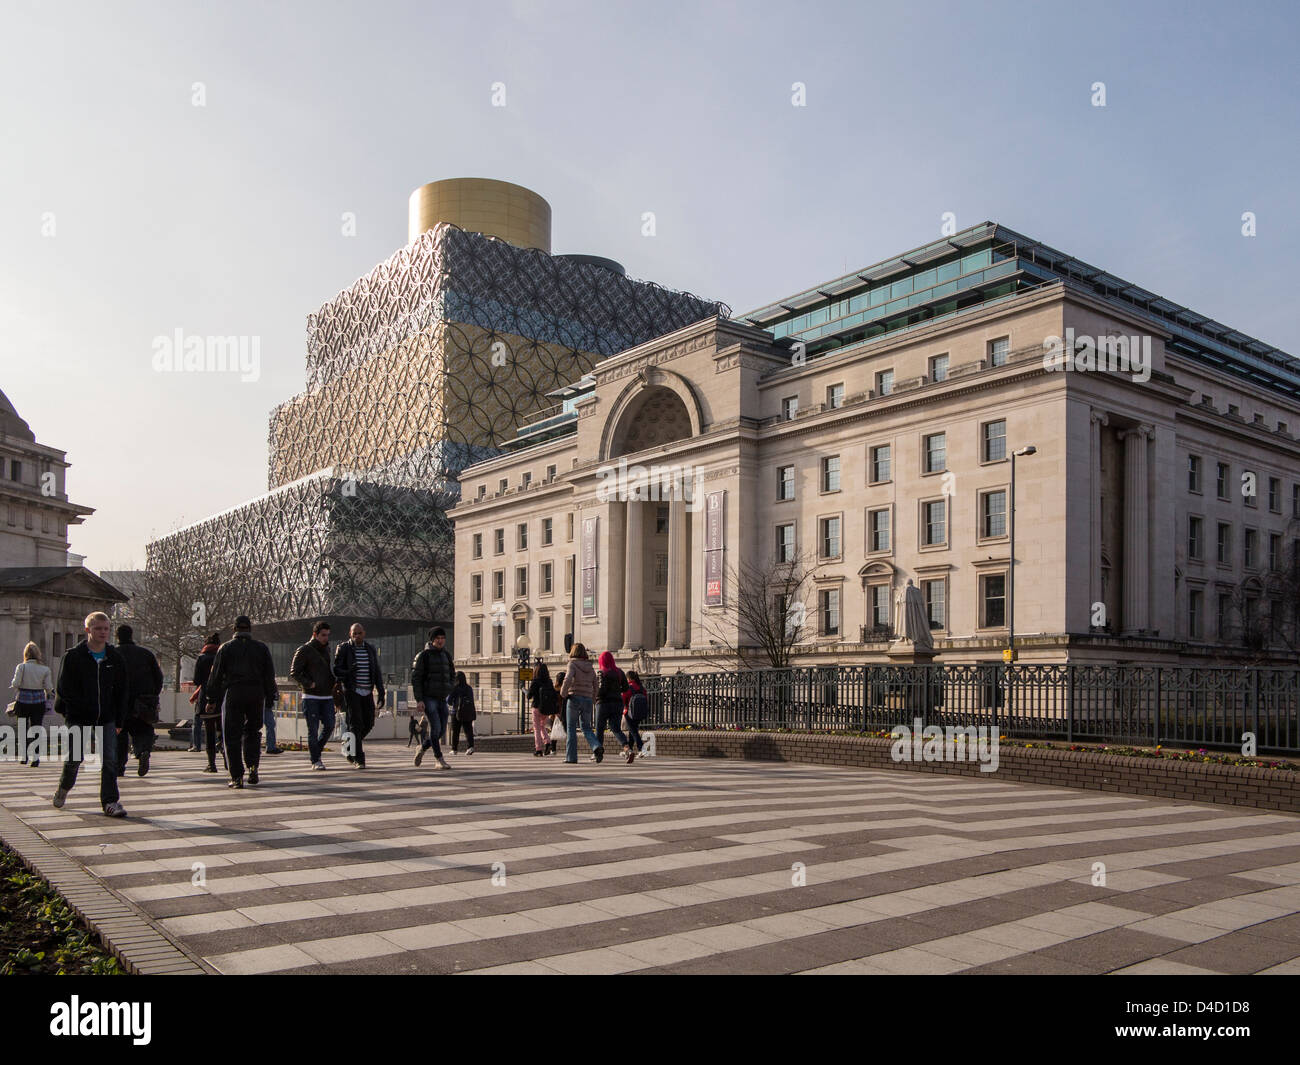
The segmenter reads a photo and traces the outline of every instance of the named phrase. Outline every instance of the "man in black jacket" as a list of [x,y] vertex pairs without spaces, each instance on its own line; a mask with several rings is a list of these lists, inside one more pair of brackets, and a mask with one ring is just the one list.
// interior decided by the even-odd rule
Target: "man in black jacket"
[[129,625],[121,624],[116,631],[118,650],[126,664],[127,688],[127,712],[122,732],[117,736],[116,769],[118,777],[124,775],[128,757],[129,746],[133,743],[138,761],[138,775],[143,777],[147,774],[155,737],[153,725],[158,719],[159,698],[163,685],[163,673],[153,652],[133,642],[133,630]]
[[414,760],[416,767],[421,765],[426,751],[432,747],[440,769],[450,768],[443,756],[439,741],[447,722],[448,714],[447,697],[453,686],[455,674],[452,658],[445,648],[445,632],[440,626],[429,631],[429,642],[412,663],[412,685],[415,701],[422,706],[429,726],[427,734]]
[[314,625],[312,638],[296,650],[291,662],[290,675],[302,688],[302,706],[308,732],[308,745],[313,770],[324,770],[323,749],[331,736],[335,725],[335,717],[333,697],[334,677],[328,647],[331,629],[327,621],[321,620]]
[[[118,818],[126,817],[126,812],[119,800],[116,767],[116,742],[126,716],[127,684],[126,663],[116,649],[109,645],[110,622],[106,613],[94,612],[85,619],[86,639],[63,655],[57,685],[55,710],[62,715],[69,726],[92,727],[99,729],[97,743],[102,757],[100,799],[105,815]],[[65,762],[53,801],[54,808],[63,808],[69,792],[75,784],[82,757],[69,757]]]
[[221,708],[224,700],[223,723],[223,741],[231,775],[230,788],[243,789],[245,760],[248,765],[248,784],[255,785],[259,780],[258,771],[264,708],[274,705],[278,697],[273,660],[268,647],[251,637],[251,619],[242,615],[236,619],[234,637],[219,648],[206,684],[204,697],[210,708]]
[[381,707],[385,701],[385,692],[376,648],[365,640],[365,632],[362,624],[356,623],[349,629],[350,639],[340,644],[336,651],[333,668],[335,677],[346,686],[348,732],[343,737],[349,763],[356,769],[365,769],[364,739],[373,727],[377,702]]

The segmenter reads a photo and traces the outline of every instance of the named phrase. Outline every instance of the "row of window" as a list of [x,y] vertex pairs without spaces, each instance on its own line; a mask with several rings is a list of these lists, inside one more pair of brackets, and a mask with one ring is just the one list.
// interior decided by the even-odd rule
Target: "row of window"
[[[1215,560],[1219,565],[1232,566],[1233,528],[1232,523],[1218,522],[1216,532]],[[1188,517],[1188,531],[1187,548],[1189,560],[1204,560],[1204,519],[1193,515]],[[1242,559],[1245,569],[1256,569],[1261,565],[1260,549],[1260,531],[1253,528],[1245,528],[1242,546]],[[1283,536],[1279,533],[1267,533],[1267,570],[1276,571],[1282,564]]]
[[[1285,623],[1285,603],[1280,599],[1269,599],[1266,614],[1259,596],[1247,595],[1239,605],[1231,594],[1219,593],[1216,597],[1215,637],[1223,643],[1235,636],[1247,636],[1253,634],[1244,630],[1252,630],[1256,633],[1282,633]],[[1194,588],[1188,595],[1187,631],[1189,639],[1206,639],[1207,635],[1204,630],[1206,592]],[[1262,642],[1271,642],[1266,638]]]
[[[981,463],[1000,462],[1006,458],[1006,423],[1004,419],[981,423]],[[922,435],[921,458],[921,474],[944,473],[947,469],[946,431]],[[868,447],[868,483],[873,485],[889,482],[892,478],[892,444],[882,444]],[[821,493],[837,492],[841,487],[841,456],[834,455],[821,458],[820,467]],[[777,502],[795,500],[795,465],[779,466],[776,471]]]
[[[980,574],[977,585],[978,605],[978,627],[982,629],[1003,628],[1006,624],[1006,577],[1004,573]],[[867,586],[867,635],[870,640],[872,632],[884,638],[893,632],[893,612],[892,589],[889,583],[876,583]],[[920,580],[919,585],[931,630],[947,630],[948,578]],[[817,635],[827,637],[842,636],[842,590],[837,587],[818,590]],[[778,617],[788,612],[788,604],[779,597],[773,602]]]
[[[546,596],[554,593],[554,562],[547,561],[539,564],[539,595]],[[653,581],[656,588],[666,588],[668,583],[668,553],[655,553]],[[514,599],[526,598],[529,593],[529,565],[515,566]],[[506,599],[506,570],[500,569],[491,572],[492,590],[492,601],[501,602]],[[470,602],[477,605],[483,603],[484,573],[471,573],[470,578]],[[571,587],[574,575],[574,559],[565,559],[565,587]]]
[[[928,358],[927,379],[935,383],[945,381],[948,377],[950,359],[948,353],[942,353]],[[994,367],[1005,365],[1010,353],[1010,337],[1003,337],[988,342],[987,354],[990,365]],[[890,395],[894,387],[894,368],[876,371],[875,378],[874,396],[881,397]],[[825,408],[831,410],[843,407],[845,399],[845,386],[842,382],[826,386]],[[782,418],[787,421],[796,418],[799,409],[798,396],[782,397],[781,404]]]
[[[13,505],[7,507],[7,525],[17,527],[20,523],[27,530],[35,530],[34,510]],[[41,532],[52,535],[57,525],[57,531],[60,536],[66,536],[66,522],[62,520],[56,522],[49,511],[41,511]]]
[[[1257,471],[1243,470],[1240,480],[1240,492],[1246,506],[1257,506],[1259,479]],[[1218,499],[1227,501],[1232,498],[1231,465],[1219,461],[1216,465],[1216,494]],[[1200,455],[1188,454],[1188,491],[1195,494],[1202,494],[1202,459]],[[1282,510],[1282,479],[1270,476],[1266,480],[1268,511],[1280,514]],[[1300,519],[1300,482],[1292,485],[1292,517]]]
[[[526,489],[532,484],[532,474],[529,470],[521,473],[520,489]],[[545,484],[554,481],[557,475],[557,466],[553,464],[546,467]],[[485,499],[487,494],[487,483],[482,483],[477,486],[476,501]],[[498,493],[505,493],[509,487],[509,478],[500,478],[498,482]]]

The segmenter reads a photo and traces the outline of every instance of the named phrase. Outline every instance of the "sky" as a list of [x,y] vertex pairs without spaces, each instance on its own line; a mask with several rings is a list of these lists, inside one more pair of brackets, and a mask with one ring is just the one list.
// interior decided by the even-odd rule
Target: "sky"
[[[939,238],[946,213],[962,228],[992,219],[1292,353],[1300,354],[1299,248],[1300,6],[1287,3],[1031,3],[545,2],[403,3],[0,3],[0,386],[42,442],[67,451],[69,497],[96,512],[70,531],[71,549],[100,571],[143,566],[148,540],[264,492],[270,409],[304,389],[306,316],[405,244],[409,193],[427,181],[472,175],[516,182],[542,194],[553,207],[552,250],[611,256],[634,276],[722,301],[740,313]],[[157,372],[155,340],[182,334],[256,337],[262,359],[258,376]],[[655,213],[655,235],[643,236],[643,213]],[[1246,211],[1255,214],[1255,236],[1241,232]]]

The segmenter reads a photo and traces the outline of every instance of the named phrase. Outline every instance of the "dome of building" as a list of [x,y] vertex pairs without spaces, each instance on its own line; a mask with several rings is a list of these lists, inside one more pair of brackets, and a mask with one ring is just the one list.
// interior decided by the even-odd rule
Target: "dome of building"
[[0,433],[28,441],[35,442],[35,437],[29,426],[20,416],[4,392],[0,390]]

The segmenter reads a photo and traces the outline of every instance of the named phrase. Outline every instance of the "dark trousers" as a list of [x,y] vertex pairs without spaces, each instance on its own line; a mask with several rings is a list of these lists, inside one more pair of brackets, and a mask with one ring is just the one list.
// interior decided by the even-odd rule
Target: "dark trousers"
[[217,738],[221,719],[217,716],[200,719],[200,723],[206,737],[206,750],[209,767],[215,767],[217,744]]
[[[116,766],[116,746],[117,738],[112,724],[104,727],[103,740],[104,748],[101,752],[102,763],[100,777],[100,800],[104,807],[119,800]],[[81,759],[74,760],[70,759],[64,762],[58,787],[69,792],[75,785],[81,764]]]
[[122,731],[117,735],[116,766],[117,775],[123,775],[127,766],[129,749],[133,743],[137,759],[152,751],[156,735],[152,724],[137,716],[130,716],[125,721]]
[[474,744],[474,733],[472,721],[461,722],[458,718],[453,717],[451,722],[452,734],[452,749],[454,754],[458,751],[461,731],[464,730],[467,742],[467,748],[472,748]]
[[350,759],[360,765],[365,766],[365,758],[363,741],[373,727],[375,718],[375,705],[373,693],[362,696],[350,690],[347,695],[348,708],[347,719],[348,731],[353,735],[353,754]]
[[304,697],[301,703],[308,733],[308,744],[310,759],[313,764],[321,761],[323,749],[332,735],[336,720],[334,705],[332,697]]
[[629,715],[628,722],[628,736],[629,746],[640,754],[643,742],[638,722],[633,721]]
[[246,762],[249,769],[259,766],[265,695],[260,686],[240,685],[229,688],[224,699],[222,720],[223,742],[232,780],[243,779]]
[[[31,710],[19,702],[15,719],[15,729],[22,734],[23,744],[28,755],[24,757],[23,762],[35,757],[36,737],[35,729],[42,724],[45,712],[44,702],[37,707]],[[39,758],[34,759],[38,762]]]
[[619,726],[623,711],[622,699],[600,701],[598,705],[596,715],[595,729],[598,745],[603,747],[604,729],[608,726],[613,736],[625,748],[628,744],[628,739]]

